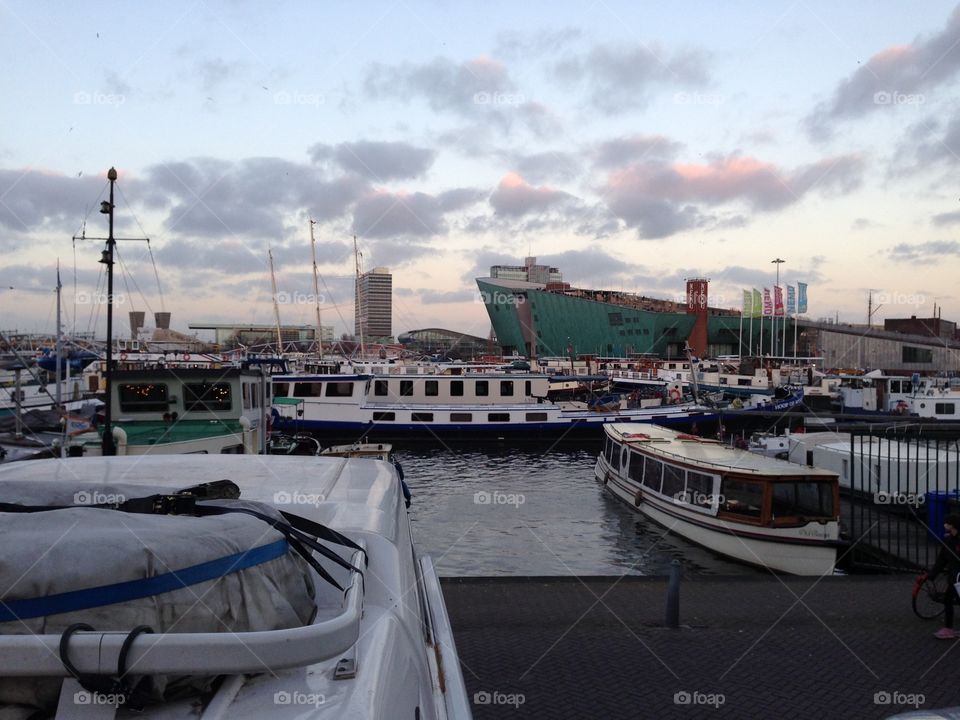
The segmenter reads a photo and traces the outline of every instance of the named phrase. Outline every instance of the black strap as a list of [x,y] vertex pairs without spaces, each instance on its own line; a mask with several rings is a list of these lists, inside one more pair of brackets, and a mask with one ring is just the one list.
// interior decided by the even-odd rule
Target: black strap
[[103,695],[113,695],[121,705],[127,705],[131,710],[140,711],[149,699],[152,682],[148,677],[132,686],[127,677],[127,657],[134,641],[140,634],[153,633],[153,629],[145,625],[138,626],[129,632],[122,645],[118,659],[117,678],[112,678],[105,675],[100,675],[80,673],[70,660],[68,650],[70,637],[78,631],[94,631],[93,627],[84,623],[76,623],[65,629],[61,635],[59,646],[59,656],[65,668],[87,692]]

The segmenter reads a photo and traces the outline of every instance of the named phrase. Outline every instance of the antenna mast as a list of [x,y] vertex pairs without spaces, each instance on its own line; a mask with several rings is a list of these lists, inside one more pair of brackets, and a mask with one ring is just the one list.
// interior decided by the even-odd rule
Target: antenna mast
[[323,348],[320,299],[318,284],[318,280],[319,276],[316,255],[316,243],[314,233],[314,226],[317,222],[310,219],[310,233],[312,254],[313,272],[313,284],[316,314],[316,322],[317,344],[319,359],[323,360]]
[[272,253],[272,249],[268,247],[268,254],[270,269],[272,290],[273,292],[273,303],[277,335],[277,341],[278,357],[283,355],[281,327],[278,300],[278,295]]

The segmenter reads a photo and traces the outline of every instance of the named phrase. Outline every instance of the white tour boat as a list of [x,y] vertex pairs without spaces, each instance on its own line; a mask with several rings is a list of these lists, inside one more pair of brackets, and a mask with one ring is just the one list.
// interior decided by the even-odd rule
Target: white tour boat
[[0,503],[6,542],[0,555],[0,716],[104,720],[139,717],[145,720],[382,718],[465,719],[472,715],[438,578],[430,558],[417,554],[394,465],[367,459],[188,455],[45,460],[0,467]]
[[801,575],[821,575],[833,573],[839,541],[839,491],[837,474],[757,455],[710,440],[653,425],[616,423],[605,426],[605,445],[594,470],[597,478],[616,497],[673,532],[724,556],[779,572]]
[[716,410],[693,402],[683,402],[678,391],[675,398],[627,400],[592,406],[586,402],[552,401],[548,398],[550,377],[535,373],[499,373],[485,372],[460,374],[358,375],[273,375],[272,382],[274,428],[284,432],[329,431],[404,433],[433,433],[511,432],[544,433],[589,430],[608,422],[647,422],[688,425],[717,420]]

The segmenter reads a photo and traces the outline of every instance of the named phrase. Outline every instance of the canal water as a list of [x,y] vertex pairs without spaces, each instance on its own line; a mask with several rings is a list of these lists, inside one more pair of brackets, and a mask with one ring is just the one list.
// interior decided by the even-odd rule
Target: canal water
[[596,442],[571,441],[503,446],[475,443],[446,443],[443,447],[397,442],[393,446],[413,495],[410,516],[417,550],[431,556],[441,576],[666,575],[672,559],[679,559],[687,574],[732,575],[756,574],[760,571],[724,559],[673,534],[613,498],[594,478],[593,470],[599,446]]

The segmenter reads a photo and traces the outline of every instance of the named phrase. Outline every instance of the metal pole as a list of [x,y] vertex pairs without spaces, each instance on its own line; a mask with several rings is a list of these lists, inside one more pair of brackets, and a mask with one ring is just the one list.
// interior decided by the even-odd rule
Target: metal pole
[[108,172],[108,178],[110,185],[109,203],[107,209],[101,204],[101,212],[107,211],[109,224],[106,255],[107,275],[107,329],[104,426],[102,437],[101,451],[103,456],[112,456],[116,454],[116,448],[112,433],[112,393],[113,371],[112,333],[113,327],[113,274],[115,241],[114,234],[114,188],[117,177],[117,171],[112,166]]
[[667,594],[666,619],[666,627],[675,629],[679,627],[679,600],[681,573],[681,565],[679,560],[674,559],[671,563],[668,589]]

